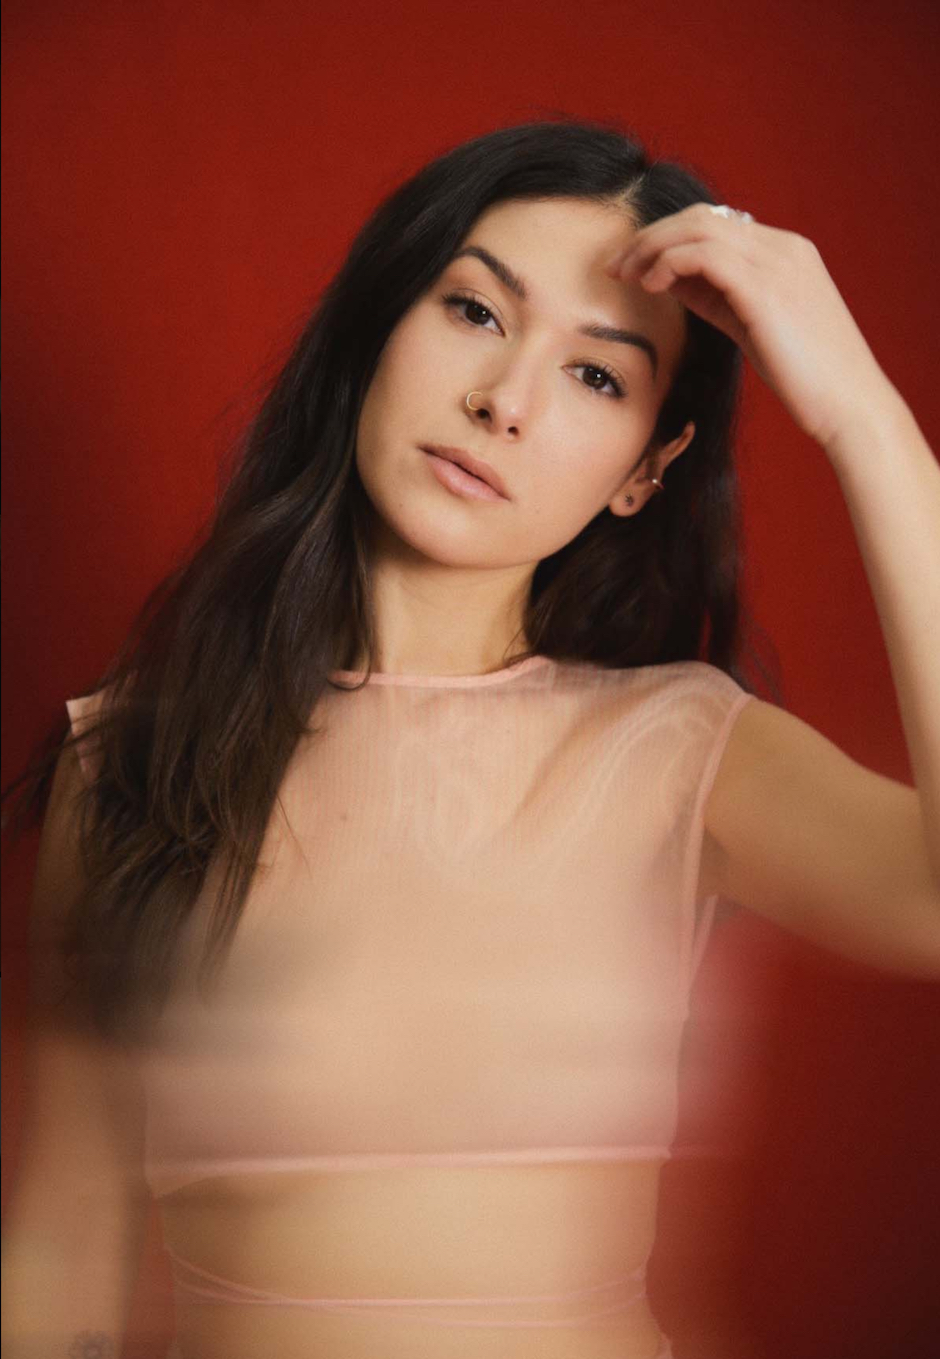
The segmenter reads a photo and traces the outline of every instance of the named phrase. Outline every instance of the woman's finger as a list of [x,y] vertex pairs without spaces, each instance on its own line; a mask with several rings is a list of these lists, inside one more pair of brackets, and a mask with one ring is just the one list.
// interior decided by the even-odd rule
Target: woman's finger
[[708,204],[698,203],[661,219],[639,230],[628,244],[609,264],[608,272],[617,277],[638,277],[661,252],[672,246],[710,240],[720,240],[734,244],[736,251],[749,254],[760,239],[758,233],[768,231],[760,224],[744,222],[739,218],[726,218],[710,212]]

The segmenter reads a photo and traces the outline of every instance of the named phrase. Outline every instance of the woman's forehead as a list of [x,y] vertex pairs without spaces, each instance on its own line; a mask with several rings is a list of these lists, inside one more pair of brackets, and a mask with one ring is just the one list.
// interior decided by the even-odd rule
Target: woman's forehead
[[510,199],[490,205],[479,215],[467,235],[468,239],[483,231],[509,239],[526,238],[535,249],[554,248],[591,254],[598,250],[626,244],[638,228],[630,207],[623,201],[605,202],[565,197],[558,198]]

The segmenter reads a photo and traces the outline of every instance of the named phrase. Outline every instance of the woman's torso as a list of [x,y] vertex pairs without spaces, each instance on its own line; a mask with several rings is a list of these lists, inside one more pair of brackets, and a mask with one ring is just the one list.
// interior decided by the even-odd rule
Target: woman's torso
[[[208,992],[196,985],[196,969],[221,873],[214,867],[182,937],[173,993],[142,1063],[146,1102],[146,1170],[162,1206],[169,1249],[207,1275],[291,1298],[444,1298],[584,1294],[510,1308],[515,1319],[543,1325],[493,1328],[497,1305],[469,1309],[489,1326],[443,1326],[400,1307],[347,1313],[198,1296],[198,1284],[181,1295],[180,1330],[184,1359],[397,1356],[540,1355],[548,1359],[654,1359],[659,1338],[640,1277],[654,1239],[657,1178],[675,1132],[679,1054],[690,989],[715,905],[699,881],[703,800],[733,718],[748,697],[726,674],[696,661],[614,672],[537,660],[521,668],[469,681],[379,677],[357,693],[330,692],[286,773],[233,947]],[[408,1157],[478,1157],[482,1164],[392,1164]],[[627,1305],[575,1326],[555,1324],[604,1309],[608,1297]],[[370,1169],[351,1169],[355,1157],[379,1158]],[[591,1287],[620,1280],[619,1297]],[[562,1156],[534,1164],[533,1149]]]
[[[286,1306],[179,1302],[177,1316],[179,1354],[185,1359],[251,1359],[276,1354],[281,1359],[360,1359],[380,1354],[386,1359],[532,1359],[654,1359],[663,1339],[642,1287],[627,1277],[646,1260],[655,1231],[658,1166],[649,1163],[563,1164],[371,1170],[325,1175],[298,1173],[212,1180],[180,1190],[161,1201],[168,1247],[216,1276],[299,1298],[491,1298],[503,1295],[562,1295],[580,1286],[624,1278],[620,1288],[604,1288],[577,1301],[425,1308],[421,1319],[409,1319],[406,1307],[333,1314]],[[444,1325],[427,1319],[538,1322],[540,1326]],[[601,1314],[579,1323],[574,1318],[592,1312]]]

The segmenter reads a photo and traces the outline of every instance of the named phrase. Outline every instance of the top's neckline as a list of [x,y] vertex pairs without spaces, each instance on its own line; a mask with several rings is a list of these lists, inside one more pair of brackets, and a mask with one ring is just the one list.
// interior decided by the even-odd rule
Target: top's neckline
[[[549,663],[551,657],[536,654],[521,661],[491,672],[468,676],[448,675],[440,676],[395,674],[373,671],[365,682],[370,685],[388,685],[430,687],[456,687],[460,688],[477,687],[500,683]],[[338,669],[330,672],[329,679],[344,682],[357,683],[365,678],[367,672]]]

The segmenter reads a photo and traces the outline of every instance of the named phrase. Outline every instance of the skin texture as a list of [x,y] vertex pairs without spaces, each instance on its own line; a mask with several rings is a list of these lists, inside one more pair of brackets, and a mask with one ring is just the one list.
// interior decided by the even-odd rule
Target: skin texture
[[[668,294],[651,295],[636,281],[613,278],[605,268],[635,235],[635,225],[624,206],[555,200],[498,203],[481,215],[462,244],[482,245],[524,279],[530,298],[521,302],[479,258],[456,259],[401,320],[384,348],[361,412],[356,453],[358,471],[375,514],[372,541],[378,643],[377,672],[404,674],[479,674],[498,668],[524,647],[517,635],[529,583],[538,561],[569,543],[603,508],[620,517],[641,512],[650,495],[659,493],[636,463],[646,447],[680,355],[686,328],[684,307]],[[464,499],[440,484],[419,444],[455,445],[490,463],[503,478],[511,499],[489,502]],[[646,334],[660,352],[657,374],[641,348],[577,335],[575,327],[590,319]],[[656,477],[695,435],[691,422],[680,437],[656,452]],[[594,364],[612,367],[625,394],[621,400]],[[471,299],[468,305],[445,305],[443,297],[454,290]],[[464,403],[469,391],[481,392],[471,412]]]
[[113,1340],[103,1332],[94,1332],[84,1331],[75,1338],[68,1351],[69,1359],[114,1359],[117,1353]]

